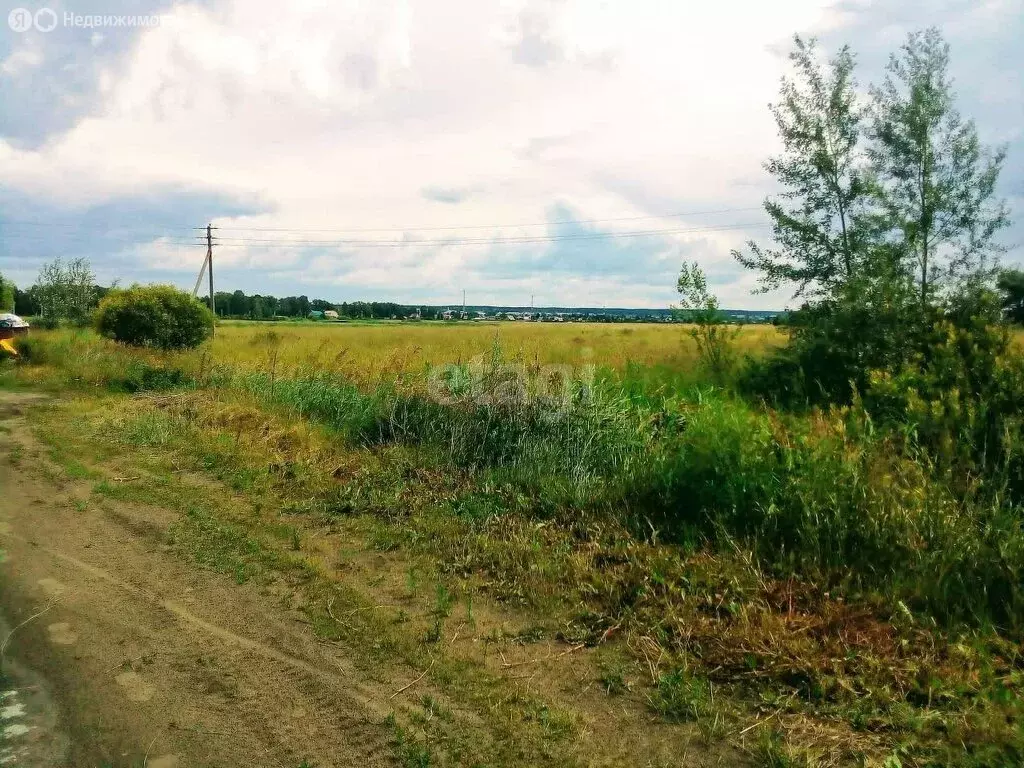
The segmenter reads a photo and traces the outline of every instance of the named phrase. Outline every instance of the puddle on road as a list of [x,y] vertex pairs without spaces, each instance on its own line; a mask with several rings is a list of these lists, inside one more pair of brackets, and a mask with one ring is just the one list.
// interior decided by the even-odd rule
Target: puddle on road
[[[59,730],[59,720],[56,706],[46,682],[41,676],[12,657],[10,646],[4,656],[2,673],[0,677],[0,766],[15,768],[53,768],[66,765],[69,743],[67,736]],[[7,637],[10,629],[0,617],[0,640]],[[16,645],[16,637],[11,646]]]

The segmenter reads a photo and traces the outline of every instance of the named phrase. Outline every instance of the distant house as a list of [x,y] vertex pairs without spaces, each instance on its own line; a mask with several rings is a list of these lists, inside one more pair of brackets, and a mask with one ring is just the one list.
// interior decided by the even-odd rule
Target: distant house
[[324,312],[316,310],[309,311],[308,318],[311,319],[318,320],[324,318]]
[[335,320],[339,319],[339,313],[334,310],[327,310],[323,312],[323,316],[328,319]]

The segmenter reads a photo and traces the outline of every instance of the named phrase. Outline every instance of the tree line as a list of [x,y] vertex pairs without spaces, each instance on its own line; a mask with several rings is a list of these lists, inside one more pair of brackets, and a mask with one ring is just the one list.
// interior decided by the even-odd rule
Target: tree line
[[[87,324],[92,313],[101,301],[115,286],[102,286],[98,284],[89,262],[84,259],[65,261],[59,259],[43,265],[35,284],[23,291],[0,273],[0,311],[13,312],[21,316],[38,318],[43,326],[64,322],[79,325]],[[340,317],[355,319],[403,319],[416,316],[426,319],[440,319],[442,310],[428,307],[418,308],[390,302],[332,302],[322,299],[310,299],[304,295],[279,298],[271,295],[247,295],[241,290],[215,293],[216,315],[221,318],[268,320],[276,317],[305,318],[312,312],[337,311]],[[202,297],[201,302],[209,307],[209,297]]]
[[[222,318],[249,319],[271,319],[275,317],[307,317],[313,312],[336,311],[342,317],[353,319],[403,319],[418,315],[418,308],[391,302],[332,302],[322,299],[309,299],[306,295],[281,297],[258,294],[248,295],[239,289],[232,292],[215,292],[216,315]],[[433,319],[439,312],[432,309],[424,308],[421,315],[426,319]],[[208,296],[202,300],[209,306]]]

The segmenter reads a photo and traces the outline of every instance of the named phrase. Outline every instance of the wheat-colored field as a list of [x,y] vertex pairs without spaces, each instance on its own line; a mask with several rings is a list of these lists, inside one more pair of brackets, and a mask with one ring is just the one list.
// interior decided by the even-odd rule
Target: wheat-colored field
[[[631,364],[683,371],[694,368],[697,348],[685,325],[572,323],[560,324],[538,323],[389,323],[369,325],[351,324],[270,324],[226,322],[220,325],[209,349],[216,362],[264,369],[269,365],[283,371],[298,368],[343,371],[358,378],[377,378],[422,370],[428,365],[472,362],[474,358],[498,353],[505,360],[534,364],[597,365],[622,370]],[[739,328],[736,344],[739,352],[756,354],[781,344],[785,335],[771,325],[750,325]]]

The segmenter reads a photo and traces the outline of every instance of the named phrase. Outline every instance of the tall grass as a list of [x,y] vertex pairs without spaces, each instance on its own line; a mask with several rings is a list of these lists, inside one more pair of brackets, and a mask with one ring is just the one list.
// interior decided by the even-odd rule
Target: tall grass
[[[374,325],[308,325],[296,327],[225,323],[218,327],[217,335],[208,346],[212,359],[235,368],[266,370],[272,366],[287,376],[297,371],[333,371],[361,384],[379,384],[408,374],[419,375],[430,365],[463,364],[481,356],[488,357],[497,342],[507,360],[529,365],[565,364],[577,367],[590,364],[621,372],[631,366],[654,377],[666,376],[667,382],[694,369],[697,353],[693,341],[682,326],[653,324],[523,323],[478,323],[453,326],[433,324]],[[770,325],[744,325],[736,343],[740,353],[758,355],[786,341],[784,333]]]
[[507,489],[529,511],[554,516],[613,515],[682,543],[730,547],[738,543],[756,554],[762,568],[779,574],[797,574],[835,591],[877,590],[946,621],[996,622],[1018,634],[1024,627],[1024,511],[996,497],[982,501],[957,495],[923,455],[915,455],[889,436],[878,433],[854,410],[784,416],[714,388],[646,381],[638,371],[600,376],[588,389],[574,389],[568,401],[520,400],[493,402],[470,398],[441,401],[415,373],[371,385],[337,371],[325,372],[301,368],[285,371],[269,362],[260,370],[247,365],[212,365],[204,354],[161,355],[131,351],[84,334],[49,334],[31,338],[26,356],[64,383],[128,390],[174,386],[227,387],[242,390],[267,407],[282,408],[331,428],[347,440],[371,447],[392,444],[414,446],[432,462],[468,475],[480,489]]

